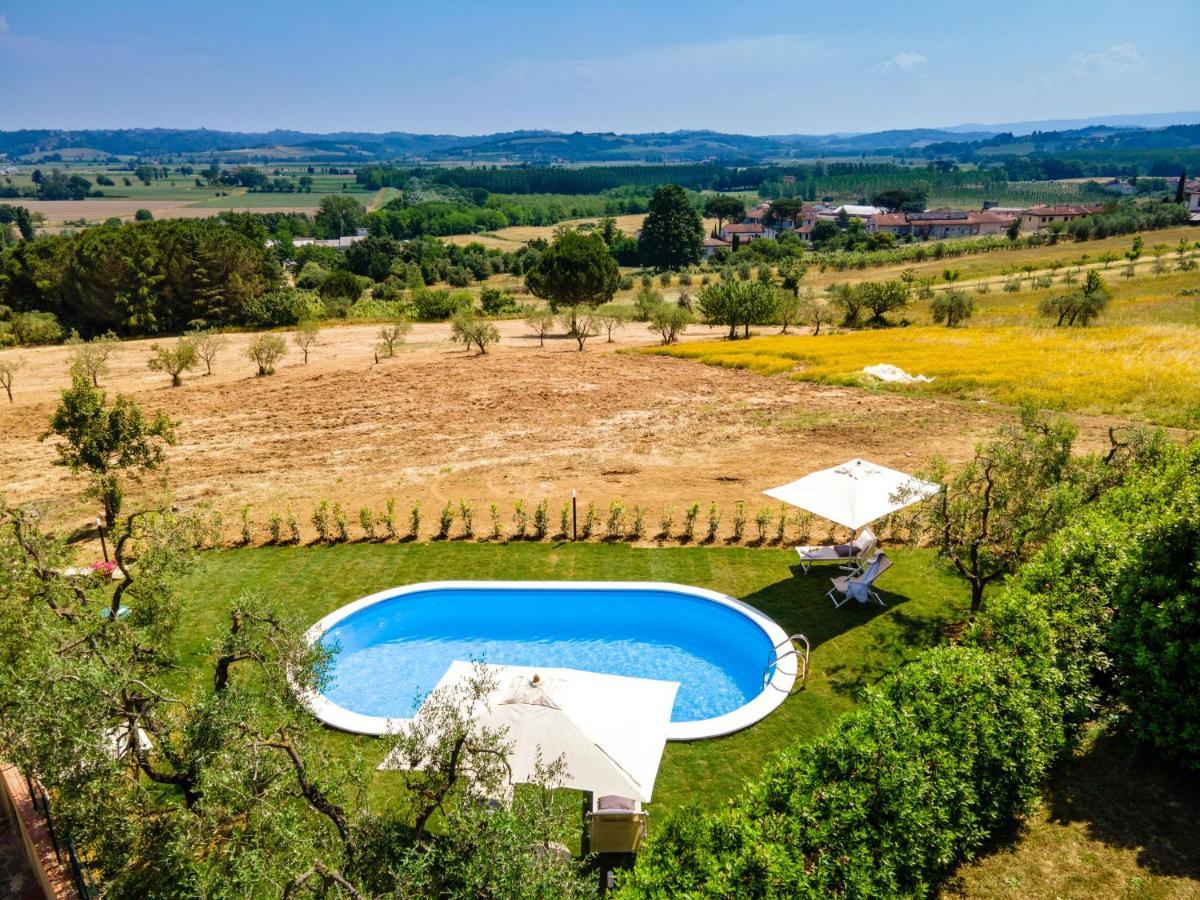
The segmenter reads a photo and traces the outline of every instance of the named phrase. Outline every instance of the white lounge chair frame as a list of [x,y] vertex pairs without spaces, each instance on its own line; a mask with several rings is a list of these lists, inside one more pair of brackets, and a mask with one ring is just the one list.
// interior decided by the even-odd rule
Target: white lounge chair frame
[[795,548],[800,558],[800,564],[804,574],[808,574],[810,567],[816,562],[838,562],[842,564],[840,568],[852,573],[862,572],[865,568],[867,560],[871,558],[878,546],[878,537],[866,526],[862,531],[851,543],[858,551],[848,556],[840,556],[833,545],[821,545],[799,546]]
[[835,577],[831,581],[833,586],[827,594],[836,609],[853,599],[866,603],[874,600],[882,606],[887,606],[873,585],[879,576],[893,564],[882,550],[873,556],[862,571],[854,574]]

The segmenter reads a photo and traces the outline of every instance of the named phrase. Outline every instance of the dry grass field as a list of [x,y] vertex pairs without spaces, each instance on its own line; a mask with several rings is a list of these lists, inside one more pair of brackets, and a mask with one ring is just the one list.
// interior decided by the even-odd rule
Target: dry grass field
[[[953,329],[929,324],[927,305],[918,301],[904,313],[917,321],[915,327],[871,329],[841,334],[765,336],[745,341],[701,341],[652,351],[721,366],[816,383],[881,388],[914,396],[951,396],[965,401],[1016,404],[1024,401],[1077,413],[1135,418],[1182,428],[1200,428],[1200,384],[1193,373],[1200,371],[1200,300],[1186,292],[1200,284],[1200,277],[1193,272],[1107,279],[1114,297],[1100,324],[1085,328],[1056,328],[1036,313],[1040,298],[1071,289],[1057,282],[1052,288],[1012,293],[972,294],[977,312],[969,325]],[[883,385],[863,373],[864,365],[895,364],[909,373],[934,378],[930,383]]]
[[[643,325],[631,325],[610,345],[596,341],[581,355],[567,339],[550,339],[542,349],[519,321],[502,322],[503,343],[486,356],[469,355],[448,342],[444,325],[418,325],[399,356],[374,364],[375,325],[327,328],[306,367],[293,349],[275,377],[257,378],[241,353],[250,336],[234,334],[212,377],[191,374],[179,389],[145,367],[151,341],[123,343],[102,383],[107,391],[131,393],[148,408],[161,408],[179,422],[179,444],[170,451],[171,479],[180,502],[212,501],[231,523],[243,504],[253,504],[258,521],[290,504],[305,520],[314,500],[325,497],[354,509],[395,495],[402,504],[421,499],[429,520],[442,503],[464,499],[480,503],[549,500],[555,508],[577,488],[583,501],[605,507],[614,498],[647,506],[652,522],[665,506],[744,500],[752,510],[765,503],[760,490],[857,453],[897,467],[915,467],[937,452],[961,459],[1002,413],[947,401],[793,382],[667,358],[609,352],[651,340]],[[27,366],[18,373],[14,404],[0,403],[0,481],[10,502],[78,496],[78,487],[63,469],[51,467],[52,447],[37,440],[67,380],[68,349],[49,347],[19,351]],[[1104,423],[1095,422],[1088,432],[1099,442]]]
[[[743,499],[751,511],[767,503],[760,490],[857,454],[906,469],[918,466],[937,453],[959,461],[1008,411],[934,397],[915,397],[791,381],[665,357],[610,352],[650,343],[646,327],[635,323],[617,334],[616,344],[593,341],[581,355],[566,338],[548,339],[543,349],[518,321],[505,321],[501,345],[482,358],[450,344],[446,325],[418,325],[397,358],[374,363],[375,325],[352,325],[325,329],[307,367],[293,349],[275,376],[257,379],[242,352],[250,336],[233,335],[211,378],[191,373],[181,388],[171,389],[165,377],[146,368],[151,341],[124,342],[102,384],[109,393],[124,392],[180,421],[178,445],[169,452],[172,483],[180,503],[210,501],[232,524],[243,504],[252,504],[256,522],[290,506],[304,519],[317,499],[339,500],[350,510],[394,496],[403,505],[420,500],[430,522],[444,502],[466,500],[480,504],[549,501],[554,509],[577,488],[583,504],[593,500],[604,509],[613,498],[645,506],[653,523],[663,508],[715,501],[725,507]],[[78,488],[65,471],[51,466],[52,448],[38,439],[66,381],[69,352],[64,346],[19,351],[26,363],[14,388],[15,404],[0,403],[0,481],[10,502],[78,496]],[[1102,443],[1108,419],[1084,420],[1085,444]],[[77,506],[69,513],[85,519],[89,511]]]

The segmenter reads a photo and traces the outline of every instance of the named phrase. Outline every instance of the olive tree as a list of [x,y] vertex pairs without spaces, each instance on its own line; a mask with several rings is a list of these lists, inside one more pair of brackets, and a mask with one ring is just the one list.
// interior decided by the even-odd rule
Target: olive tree
[[257,376],[262,377],[274,374],[276,365],[286,353],[286,344],[281,336],[271,333],[263,333],[254,338],[245,351],[247,358],[255,364],[257,369]]
[[622,327],[629,321],[630,312],[627,307],[613,303],[601,305],[596,311],[598,320],[606,335],[606,342],[613,343],[613,332]]
[[974,307],[974,300],[963,291],[954,289],[940,293],[932,300],[930,308],[932,320],[936,323],[943,323],[948,327],[954,328],[972,316]]
[[973,458],[956,472],[951,472],[943,461],[936,461],[922,477],[943,485],[939,495],[916,506],[912,539],[932,542],[939,554],[970,585],[972,614],[982,609],[985,589],[1005,577],[1030,556],[1078,504],[1073,482],[1076,466],[1071,453],[1077,429],[1065,420],[1050,417],[1023,409],[1019,424],[1002,426],[990,441],[976,446]]
[[1079,290],[1063,295],[1045,298],[1039,305],[1039,312],[1045,316],[1055,318],[1057,326],[1085,326],[1098,317],[1107,307],[1109,300],[1109,294],[1098,272],[1092,270],[1087,273],[1083,287]]
[[126,480],[139,481],[141,477],[158,469],[165,460],[165,446],[175,444],[174,423],[159,411],[149,418],[132,398],[118,394],[111,407],[106,406],[106,395],[79,375],[74,379],[71,387],[62,392],[61,400],[42,439],[57,437],[55,463],[90,479],[84,497],[101,501],[108,524],[114,525],[122,507]]
[[376,348],[376,352],[380,357],[391,358],[395,356],[396,345],[403,342],[405,338],[411,331],[412,325],[407,319],[399,318],[383,326],[378,333],[380,341]]
[[309,352],[312,346],[317,345],[320,329],[319,324],[311,320],[305,320],[298,324],[293,335],[293,341],[303,355],[303,363],[307,365]]
[[583,351],[587,340],[600,333],[601,325],[598,317],[589,306],[581,305],[576,305],[563,308],[560,317],[568,336],[577,341],[579,351]]
[[217,355],[227,346],[228,340],[224,334],[212,329],[208,329],[194,332],[189,335],[195,350],[197,358],[203,361],[206,367],[205,376],[212,376],[212,365]]
[[662,345],[669,345],[675,343],[679,337],[694,320],[694,316],[690,310],[677,304],[662,303],[651,312],[649,330],[658,334]]
[[163,371],[170,375],[172,387],[179,387],[182,383],[182,373],[195,368],[198,363],[195,346],[191,339],[184,337],[171,346],[152,344],[150,348],[151,356],[148,362],[148,368],[153,371]]
[[462,343],[466,348],[477,347],[480,355],[486,354],[488,345],[498,343],[500,336],[498,328],[492,323],[479,317],[472,310],[464,309],[458,312],[452,317],[451,328],[451,340],[456,343]]
[[12,389],[16,372],[23,368],[25,363],[22,357],[6,357],[0,359],[0,384],[5,390],[11,404],[14,402]]
[[524,323],[539,338],[539,346],[544,346],[545,336],[551,332],[554,326],[555,318],[553,312],[548,309],[538,309],[526,316]]
[[70,365],[71,377],[80,376],[91,382],[94,387],[99,387],[101,376],[106,375],[109,370],[109,361],[120,341],[113,334],[109,332],[85,342],[74,336],[66,342],[74,347]]

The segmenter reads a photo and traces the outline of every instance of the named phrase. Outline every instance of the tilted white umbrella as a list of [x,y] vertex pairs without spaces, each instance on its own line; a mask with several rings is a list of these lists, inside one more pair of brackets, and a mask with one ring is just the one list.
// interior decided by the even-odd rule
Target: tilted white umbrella
[[[679,683],[565,669],[487,665],[495,673],[498,687],[476,712],[476,724],[489,729],[504,729],[510,751],[506,757],[513,784],[535,782],[538,759],[547,764],[562,756],[567,770],[563,785],[601,795],[613,794],[645,802],[650,801]],[[454,660],[435,690],[462,682],[471,677],[476,664]],[[388,757],[379,769],[397,768],[399,762]]]
[[939,493],[940,486],[899,471],[857,458],[837,466],[812,473],[790,483],[763,491],[767,495],[841,525],[856,530],[881,517]]

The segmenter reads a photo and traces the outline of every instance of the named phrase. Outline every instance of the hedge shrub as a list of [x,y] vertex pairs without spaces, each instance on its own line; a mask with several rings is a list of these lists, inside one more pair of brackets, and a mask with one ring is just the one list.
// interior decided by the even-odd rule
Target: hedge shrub
[[1195,766],[1200,749],[1200,445],[1164,450],[1162,457],[1090,507],[1052,539],[987,605],[956,646],[933,649],[868,691],[861,706],[814,744],[790,748],[773,760],[737,801],[714,813],[685,808],[665,817],[622,886],[624,897],[917,897],[932,894],[943,877],[1029,809],[1054,761],[1073,746],[1083,726],[1117,699],[1134,734],[1175,758]]
[[731,809],[708,819],[693,809],[670,816],[642,856],[627,891],[627,896],[848,896],[871,897],[924,896],[961,859],[976,852],[995,831],[1026,811],[1037,795],[1043,775],[1061,750],[1060,708],[1052,696],[1033,690],[1024,678],[993,655],[972,647],[935,649],[868,693],[862,705],[817,743],[779,755]]

